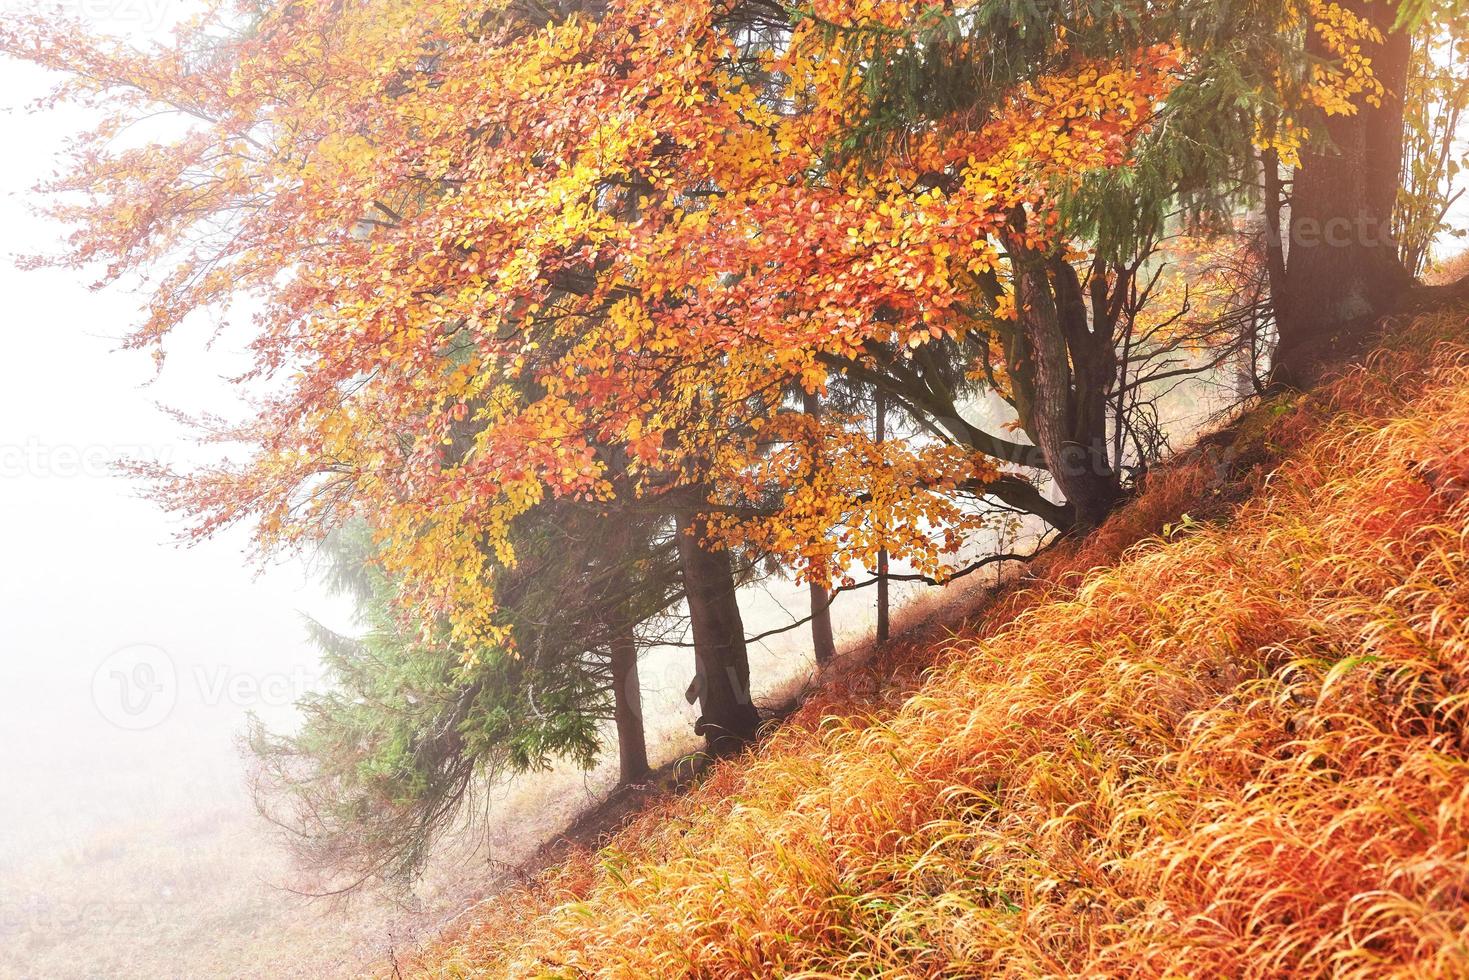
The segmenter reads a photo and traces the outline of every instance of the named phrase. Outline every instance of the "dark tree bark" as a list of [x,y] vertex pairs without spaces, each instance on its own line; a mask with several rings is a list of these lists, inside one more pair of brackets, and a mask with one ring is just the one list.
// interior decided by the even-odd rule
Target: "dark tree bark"
[[879,644],[886,644],[890,638],[890,594],[889,571],[889,554],[886,548],[878,552],[877,563],[877,607],[876,640]]
[[[818,665],[825,665],[835,658],[836,651],[830,611],[831,599],[826,589],[815,581],[808,584],[811,608],[811,623],[814,657]],[[803,410],[808,417],[820,420],[821,410],[818,395],[802,391]]]
[[[877,612],[876,639],[879,644],[886,644],[890,637],[889,580],[889,551],[885,548],[879,551],[877,561]],[[875,440],[879,445],[886,440],[886,424],[887,404],[885,394],[879,390],[875,396]]]
[[629,785],[642,782],[651,772],[647,756],[638,669],[638,648],[631,624],[619,627],[610,646],[614,701],[614,717],[618,741],[619,761],[619,785]]
[[712,550],[705,542],[708,533],[705,519],[685,509],[678,514],[678,546],[695,647],[695,677],[690,700],[697,700],[701,713],[695,732],[705,738],[710,754],[724,754],[735,751],[756,740],[760,718],[750,696],[750,677],[745,634],[737,600],[737,587],[728,550]]
[[1266,267],[1270,292],[1274,304],[1278,307],[1284,294],[1287,269],[1286,262],[1284,227],[1282,215],[1286,197],[1281,172],[1281,164],[1278,152],[1272,149],[1262,152],[1261,165],[1263,180],[1263,196],[1262,209],[1264,221]]
[[[1373,71],[1388,91],[1380,108],[1363,103],[1356,115],[1331,117],[1323,125],[1330,145],[1308,147],[1295,173],[1290,198],[1289,246],[1283,288],[1275,303],[1280,341],[1271,380],[1279,385],[1304,389],[1317,381],[1325,368],[1357,352],[1378,320],[1392,311],[1414,282],[1401,262],[1391,230],[1401,171],[1404,139],[1404,97],[1411,54],[1411,36],[1391,30],[1397,14],[1396,3],[1344,0],[1345,9],[1370,19],[1386,34],[1386,42],[1371,52]],[[1315,31],[1307,47],[1314,56],[1330,58]]]
[[812,582],[809,586],[811,609],[811,621],[814,656],[817,664],[823,666],[831,662],[836,656],[836,648],[830,612],[831,598],[827,590],[818,583]]
[[1127,271],[1119,269],[1110,273],[1101,261],[1094,263],[1089,280],[1089,298],[1075,267],[1056,254],[1050,258],[1050,277],[1057,301],[1061,329],[1071,361],[1073,401],[1070,438],[1086,468],[1090,495],[1098,502],[1099,512],[1086,515],[1093,527],[1106,517],[1120,497],[1120,482],[1110,452],[1108,413],[1110,394],[1118,384],[1118,364],[1114,330],[1120,311],[1119,301],[1128,287]]
[[[1074,268],[1061,259],[1036,253],[1021,242],[1025,216],[1016,214],[1017,234],[1007,244],[1013,266],[1019,328],[1010,355],[1010,372],[1017,391],[1016,406],[1023,424],[1043,455],[1048,470],[1074,512],[1074,529],[1084,531],[1099,526],[1120,498],[1118,475],[1109,460],[1106,405],[1116,367],[1110,323],[1093,323]],[[1108,307],[1109,290],[1095,305]]]

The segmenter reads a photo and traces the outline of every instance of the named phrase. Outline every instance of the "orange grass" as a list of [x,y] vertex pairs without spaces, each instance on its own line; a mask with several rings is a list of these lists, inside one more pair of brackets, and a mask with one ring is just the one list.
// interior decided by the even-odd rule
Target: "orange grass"
[[[1469,976],[1469,333],[1460,316],[1436,315],[1403,327],[1390,348],[1313,396],[1266,405],[1236,426],[1234,484],[1220,484],[1217,456],[1200,451],[1157,475],[1146,493],[1095,537],[1057,556],[935,655],[930,673],[902,697],[835,691],[814,700],[756,754],[718,766],[703,787],[638,819],[601,853],[579,855],[532,886],[511,891],[408,966],[426,976],[826,977],[1090,974],[1118,976]],[[1221,518],[1139,541],[1185,511]],[[1239,490],[1239,479],[1259,490],[1238,508],[1210,503]]]
[[1429,271],[1427,278],[1430,283],[1443,285],[1457,282],[1469,275],[1469,251],[1464,251],[1435,263]]

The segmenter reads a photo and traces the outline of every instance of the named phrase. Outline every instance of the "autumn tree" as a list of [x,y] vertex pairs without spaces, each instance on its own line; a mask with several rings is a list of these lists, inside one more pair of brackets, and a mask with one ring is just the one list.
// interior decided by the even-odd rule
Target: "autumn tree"
[[[1457,5],[1426,0],[1400,6],[1391,0],[1252,4],[1197,0],[1161,6],[1149,3],[1028,4],[993,0],[954,7],[931,7],[908,28],[870,40],[882,53],[872,59],[859,143],[885,151],[894,134],[907,134],[917,121],[961,111],[982,119],[1017,85],[1085,52],[1096,54],[1149,43],[1174,42],[1185,52],[1177,84],[1137,148],[1126,180],[1093,180],[1086,191],[1066,198],[1063,218],[1074,234],[1092,243],[1105,263],[1128,256],[1142,239],[1159,235],[1167,216],[1179,208],[1217,222],[1263,194],[1273,232],[1272,291],[1279,335],[1275,378],[1284,383],[1307,384],[1321,364],[1353,346],[1368,324],[1403,300],[1412,284],[1390,235],[1403,163],[1403,124],[1412,29],[1452,13]],[[1038,315],[1047,318],[1054,298],[1043,298]]]
[[1449,213],[1465,192],[1455,186],[1464,168],[1458,136],[1465,113],[1469,108],[1469,25],[1463,12],[1441,22],[1424,23],[1416,32],[1408,85],[1406,137],[1401,191],[1395,216],[1394,233],[1404,266],[1416,277],[1426,269],[1436,241],[1447,232],[1462,237],[1466,230],[1450,226]]
[[[833,50],[827,20],[759,3],[419,4],[310,0],[285,4],[223,4],[160,49],[136,52],[51,19],[9,19],[0,40],[7,51],[68,74],[56,97],[97,104],[106,121],[78,141],[53,191],[53,214],[76,227],[63,264],[104,263],[106,279],[150,275],[150,305],[131,343],[160,355],[193,313],[256,295],[250,411],[239,423],[202,420],[205,437],[246,446],[214,467],[186,473],[152,472],[162,497],[204,534],[246,520],[265,549],[294,548],[355,519],[373,530],[373,557],[419,622],[443,625],[442,644],[461,651],[518,647],[507,597],[523,560],[516,522],[552,502],[646,507],[673,522],[694,635],[704,731],[720,746],[744,744],[757,727],[735,589],[754,555],[829,590],[885,557],[939,583],[965,568],[957,556],[994,507],[1037,514],[1058,528],[1096,524],[1119,491],[1106,428],[1120,297],[1128,295],[1132,259],[1080,260],[1068,253],[1067,200],[1125,186],[1183,63],[1169,42],[1080,46],[1056,33],[984,106],[939,106],[880,161],[855,152],[873,60],[866,39]],[[793,390],[827,399],[837,379],[876,392],[926,436],[876,441],[869,419],[833,409],[814,416],[789,405]],[[967,393],[986,385],[1003,394],[1027,438],[965,417]],[[863,36],[900,37],[918,7],[884,3],[857,11]],[[140,143],[114,139],[137,119],[173,111],[181,127]],[[1036,483],[1047,472],[1068,500],[1056,503]]]

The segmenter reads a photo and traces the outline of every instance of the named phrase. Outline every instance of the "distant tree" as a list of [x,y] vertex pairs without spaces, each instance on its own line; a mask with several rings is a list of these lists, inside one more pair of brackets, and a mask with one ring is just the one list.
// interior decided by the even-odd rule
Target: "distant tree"
[[[821,582],[814,578],[808,583],[811,612],[811,621],[813,652],[816,663],[822,667],[832,661],[837,655],[831,617],[831,596]],[[815,394],[801,391],[803,412],[812,420],[819,423],[822,412],[820,398]]]
[[[876,633],[877,644],[886,644],[890,638],[890,609],[889,556],[886,549],[880,549],[877,556],[876,567],[877,588]],[[874,394],[874,441],[880,445],[887,441],[887,415],[885,394],[879,391]]]
[[674,611],[683,595],[671,535],[632,514],[611,521],[595,507],[560,506],[532,511],[514,532],[523,562],[501,582],[515,646],[466,648],[454,644],[444,625],[405,619],[396,582],[375,563],[371,534],[359,525],[331,538],[326,549],[335,586],[355,599],[365,634],[345,635],[311,624],[327,670],[328,688],[302,698],[300,728],[291,734],[273,734],[256,723],[247,738],[256,760],[256,798],[262,812],[284,830],[303,867],[323,874],[337,889],[376,878],[402,882],[416,877],[439,835],[468,811],[466,803],[497,777],[547,768],[558,762],[590,768],[602,753],[606,722],[615,724],[621,785],[639,781],[649,774],[637,664],[639,650],[682,628]]
[[1446,219],[1454,205],[1462,196],[1464,188],[1455,186],[1465,167],[1460,141],[1462,121],[1469,106],[1469,26],[1463,13],[1421,26],[1415,34],[1406,108],[1406,138],[1401,191],[1395,216],[1394,233],[1404,266],[1416,277],[1425,270],[1435,243],[1445,232],[1463,236],[1465,229],[1451,227]]

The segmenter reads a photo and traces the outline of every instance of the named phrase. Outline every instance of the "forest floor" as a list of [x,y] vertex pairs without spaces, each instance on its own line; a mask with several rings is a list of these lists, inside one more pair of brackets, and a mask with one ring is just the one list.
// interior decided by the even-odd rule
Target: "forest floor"
[[[833,662],[815,678],[795,676],[759,701],[768,738],[815,696],[830,697],[837,687],[848,684],[853,694],[871,699],[881,687],[885,697],[915,691],[921,682],[921,672],[896,670],[885,676],[876,663],[917,665],[921,654],[972,628],[985,609],[1025,574],[1021,567],[1014,566],[999,575],[1000,585],[991,580],[960,581],[907,602],[893,612],[891,638],[883,645],[870,637],[845,644]],[[577,814],[572,821],[548,837],[526,860],[503,868],[497,884],[484,889],[481,898],[443,921],[443,936],[474,922],[477,913],[494,903],[507,891],[517,887],[533,887],[537,879],[577,856],[594,852],[614,841],[621,832],[643,814],[699,788],[716,761],[693,752],[656,767],[643,782],[616,788]],[[377,965],[390,976],[396,967],[401,973],[403,965],[392,958]]]
[[857,650],[803,694],[799,708],[756,750],[693,775],[674,773],[581,819],[519,884],[457,918],[438,940],[392,966],[406,976],[969,975],[994,972],[1245,976],[1299,972],[1370,976],[1396,971],[1448,976],[1469,973],[1469,666],[1469,333],[1463,313],[1441,313],[1391,325],[1381,350],[1312,394],[1269,399],[1150,475],[1142,492],[1095,535],[1054,548],[995,593],[977,587],[907,613],[908,629],[886,648]]

